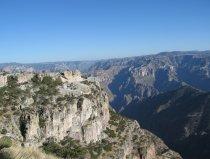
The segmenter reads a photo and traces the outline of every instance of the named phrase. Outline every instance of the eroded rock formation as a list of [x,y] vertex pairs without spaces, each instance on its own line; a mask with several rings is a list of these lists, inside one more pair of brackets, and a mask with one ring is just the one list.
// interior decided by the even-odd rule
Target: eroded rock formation
[[[0,103],[1,115],[0,130],[4,132],[1,136],[5,135],[11,138],[20,145],[27,147],[40,147],[45,143],[52,140],[56,143],[61,145],[70,139],[77,141],[80,146],[86,151],[77,151],[78,146],[74,149],[75,153],[68,152],[76,158],[78,157],[87,158],[116,158],[120,159],[125,158],[160,159],[181,158],[178,154],[172,151],[157,137],[145,130],[141,128],[137,122],[122,117],[112,110],[109,106],[109,102],[107,94],[101,87],[99,83],[93,78],[85,78],[81,76],[79,72],[66,72],[62,73],[38,74],[24,74],[10,75],[12,74],[2,75],[7,77],[16,76],[18,78],[7,78],[7,82],[1,88],[1,96]],[[65,158],[67,152],[55,154],[60,157]],[[80,152],[84,152],[79,156],[74,156]],[[44,150],[47,149],[45,144]],[[53,150],[51,153],[55,153]]]

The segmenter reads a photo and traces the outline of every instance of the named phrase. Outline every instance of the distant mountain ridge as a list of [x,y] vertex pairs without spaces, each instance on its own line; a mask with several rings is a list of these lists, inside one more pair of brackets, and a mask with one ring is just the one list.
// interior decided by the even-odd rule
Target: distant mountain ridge
[[116,59],[96,62],[91,68],[92,73],[96,76],[110,89],[114,96],[114,100],[112,101],[112,105],[114,105],[116,110],[120,111],[133,100],[141,100],[148,97],[156,95],[162,92],[166,92],[177,88],[183,85],[190,85],[196,88],[207,91],[210,90],[210,51],[206,51],[202,52],[188,52],[176,52],[174,55],[173,52],[169,53],[162,53],[154,55],[143,56],[120,59]]
[[49,72],[55,72],[67,70],[79,70],[83,72],[87,71],[90,66],[96,62],[96,61],[63,61],[59,62],[52,62],[34,63],[23,64],[21,63],[1,63],[0,65],[0,69],[4,71],[11,72],[17,72],[21,71],[28,72],[40,72],[44,71]]
[[157,53],[160,55],[193,55],[198,54],[202,55],[203,54],[207,54],[207,56],[210,52],[210,50],[200,51],[195,50],[193,51],[178,51],[164,52]]
[[210,50],[205,50],[207,51],[179,51],[165,52],[161,52],[157,54],[147,55],[138,56],[132,57],[119,58],[107,59],[100,60],[78,61],[66,61],[50,62],[30,63],[18,63],[14,62],[8,63],[0,63],[0,68],[1,70],[10,71],[33,71],[37,72],[44,71],[49,71],[53,72],[66,70],[67,69],[71,70],[75,70],[77,69],[83,72],[88,72],[91,67],[97,66],[101,63],[106,64],[104,63],[111,62],[128,61],[133,60],[144,57],[152,57],[166,55],[194,55],[196,54],[200,56],[203,55],[210,55]]

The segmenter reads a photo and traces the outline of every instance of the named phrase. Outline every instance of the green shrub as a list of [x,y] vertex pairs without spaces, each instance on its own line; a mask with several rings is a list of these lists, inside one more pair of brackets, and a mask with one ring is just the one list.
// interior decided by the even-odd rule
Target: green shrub
[[126,121],[122,118],[119,123],[117,128],[117,132],[121,133],[125,128],[126,124]]
[[8,76],[7,79],[7,83],[8,87],[9,87],[13,88],[18,86],[18,80],[17,76]]
[[114,112],[110,107],[109,111],[110,109],[110,120],[115,121],[117,121],[121,119],[121,117],[118,113]]
[[2,132],[0,133],[5,135],[7,132],[7,130],[3,128],[1,131]]
[[104,131],[109,137],[113,138],[116,137],[115,131],[108,128]]
[[43,143],[43,150],[47,153],[53,153],[57,155],[59,155],[59,153],[61,150],[61,146],[53,141],[48,141],[50,142]]
[[107,140],[103,139],[101,144],[103,145],[103,149],[108,152],[109,151],[113,150],[112,149],[112,143],[111,143]]
[[107,151],[107,152],[112,150],[112,148],[111,144],[108,144],[104,146],[104,150]]
[[7,79],[7,85],[3,87],[0,88],[0,107],[6,107],[10,105],[11,106],[13,106],[17,104],[20,96],[21,96],[23,91],[18,87],[18,78],[15,76],[8,76]]
[[23,117],[25,116],[21,116],[20,119],[20,128],[19,126],[21,134],[25,140],[26,137],[27,127],[27,120]]
[[7,87],[5,86],[3,87],[1,87],[0,90],[0,107],[3,107],[5,104],[5,98]]
[[109,124],[115,126],[119,125],[118,124],[118,122],[113,120],[109,120]]
[[38,74],[35,74],[32,78],[31,80],[34,86],[39,86],[41,83],[41,79]]
[[67,158],[76,158],[84,156],[86,152],[86,149],[80,146],[78,142],[70,138],[68,138],[58,143],[57,143],[53,141],[49,141],[43,144],[43,150],[47,153],[51,153],[57,155],[58,157]]
[[50,76],[44,76],[42,80],[42,84],[54,87],[56,87],[62,84],[62,82],[60,78],[55,79],[55,80]]
[[50,76],[44,76],[42,80],[42,84],[51,85],[52,85],[52,84],[54,81],[52,77]]
[[46,125],[46,119],[45,119],[41,116],[39,116],[39,124],[40,128],[44,128]]
[[1,151],[0,152],[0,159],[14,159],[14,158],[9,152]]
[[1,138],[0,139],[0,149],[7,148],[11,147],[12,145],[12,141],[9,137],[5,136]]
[[59,97],[56,99],[56,103],[57,101],[58,103],[64,101],[65,101],[66,98],[64,97]]
[[34,97],[37,97],[42,96],[40,97],[48,96],[52,96],[57,94],[58,92],[57,86],[62,84],[62,82],[59,78],[55,80],[50,76],[44,76],[42,80],[40,82],[39,77],[34,77],[33,81],[34,85],[34,87],[38,87],[39,89],[40,90],[36,92],[36,96]]
[[99,142],[95,143],[90,143],[88,146],[88,150],[90,154],[92,159],[97,159],[103,151],[103,144]]
[[38,88],[38,89],[33,97],[34,101],[38,104],[43,106],[51,103],[52,96],[56,95],[58,94],[58,90],[57,86],[61,85],[62,83],[61,79],[59,78],[55,79],[55,80],[50,76],[44,76],[42,80],[37,76],[39,75],[35,75],[32,79],[33,85],[34,87]]
[[55,80],[54,82],[56,86],[62,85],[62,81],[60,77],[59,77],[56,79]]
[[84,99],[82,96],[81,99],[80,97],[77,103],[77,109],[82,110],[82,106]]
[[102,154],[104,150],[105,151],[107,152],[112,150],[112,146],[113,144],[108,141],[109,140],[104,139],[103,138],[101,142],[91,143],[88,145],[88,150],[90,154],[92,159],[98,159],[101,154],[104,155]]

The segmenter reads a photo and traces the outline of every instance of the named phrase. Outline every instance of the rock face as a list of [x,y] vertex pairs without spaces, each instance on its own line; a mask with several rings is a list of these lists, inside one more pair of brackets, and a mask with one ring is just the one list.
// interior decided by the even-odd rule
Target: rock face
[[[83,142],[89,143],[93,141],[94,142],[101,140],[103,131],[106,127],[109,119],[109,110],[108,99],[103,91],[97,90],[100,87],[94,82],[82,79],[79,73],[69,72],[64,72],[63,76],[59,75],[61,79],[65,79],[63,84],[60,86],[58,86],[58,94],[51,97],[51,101],[46,103],[46,105],[40,108],[36,105],[34,106],[35,102],[33,99],[36,94],[32,89],[41,89],[39,88],[32,88],[30,81],[33,76],[30,74],[18,74],[18,83],[22,83],[21,87],[28,88],[31,95],[23,101],[28,104],[23,107],[22,103],[19,103],[18,107],[21,107],[22,114],[20,120],[15,122],[8,131],[13,133],[19,133],[18,137],[22,133],[24,140],[25,144],[33,145],[40,142],[40,140],[44,140],[51,137],[55,138],[59,141],[63,139],[68,136]],[[17,127],[23,127],[25,130],[24,135],[22,130],[16,130]],[[53,77],[58,78],[58,74],[50,74],[50,76],[55,76]],[[42,97],[38,97],[38,104],[42,99],[43,101]],[[44,125],[40,126],[40,121],[41,119]],[[40,77],[46,76],[46,74],[41,74]],[[66,98],[71,98],[69,103]],[[15,120],[16,116],[11,116]],[[57,104],[54,108],[51,107]],[[21,140],[21,137],[16,139]],[[59,104],[61,104],[57,106],[59,99]],[[93,98],[93,94],[96,95]],[[29,111],[26,109],[32,109]],[[41,118],[39,110],[41,112]],[[87,82],[87,84],[83,83]]]
[[84,98],[79,109],[82,109],[78,111],[78,102],[81,102],[76,100],[74,104],[69,105],[61,110],[60,109],[50,110],[45,110],[43,117],[45,120],[45,124],[44,128],[40,128],[39,123],[39,118],[38,114],[32,115],[27,115],[23,117],[26,119],[26,125],[27,129],[25,141],[27,143],[31,143],[32,147],[36,139],[38,143],[40,139],[45,139],[53,137],[59,141],[63,140],[67,136],[86,143],[95,142],[102,139],[102,133],[104,129],[107,125],[109,118],[108,109],[108,105],[103,103],[103,107],[94,111],[92,108],[98,103],[92,102],[88,99]]
[[[56,150],[58,156],[64,158],[69,155],[73,158],[117,158],[121,159],[123,158],[160,159],[181,158],[178,154],[172,151],[157,137],[145,130],[141,128],[137,122],[121,117],[109,107],[109,101],[107,95],[102,89],[99,83],[92,78],[82,78],[78,72],[66,72],[62,73],[38,74],[17,74],[17,79],[13,74],[1,75],[14,78],[7,78],[7,84],[0,88],[0,111],[1,109],[0,124],[1,136],[5,135],[11,137],[14,141],[27,147],[38,147],[52,139],[58,144],[63,144],[67,142],[67,138],[78,141],[78,146],[74,147],[74,154],[68,148],[68,152]],[[86,151],[78,156],[79,152],[84,152],[79,149],[80,144]],[[50,151],[48,146],[45,145],[44,150]]]

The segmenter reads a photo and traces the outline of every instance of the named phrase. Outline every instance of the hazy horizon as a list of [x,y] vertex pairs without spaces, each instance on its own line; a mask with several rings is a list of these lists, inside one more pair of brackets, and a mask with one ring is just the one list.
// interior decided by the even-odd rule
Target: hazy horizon
[[69,59],[63,60],[47,61],[30,62],[19,62],[15,61],[7,62],[0,62],[0,64],[8,64],[12,63],[21,64],[33,64],[46,63],[67,62],[78,62],[85,61],[83,62],[99,61],[103,60],[116,59],[130,58],[135,57],[143,56],[156,55],[162,53],[166,53],[181,52],[189,52],[193,51],[200,52],[210,51],[210,49],[206,50],[178,50],[168,51],[164,51],[153,53],[144,54],[134,55],[129,56],[117,57],[104,58],[96,59],[84,60],[86,59],[82,60],[83,59],[75,60],[67,60]]
[[209,11],[210,1],[206,0],[199,1],[195,0],[179,0],[175,1],[159,0],[155,1],[147,0],[133,0],[129,1],[123,0],[110,1],[112,0],[102,1],[91,0],[87,1],[82,0],[76,1],[73,0],[67,1],[48,0],[44,1],[38,0],[34,1],[20,0],[9,1],[3,0],[0,3],[0,52],[1,56],[0,63],[16,62],[21,63],[32,63],[62,61],[72,61],[95,60],[145,55],[146,54],[154,54],[159,52],[179,50],[209,50],[210,38],[210,9]]

